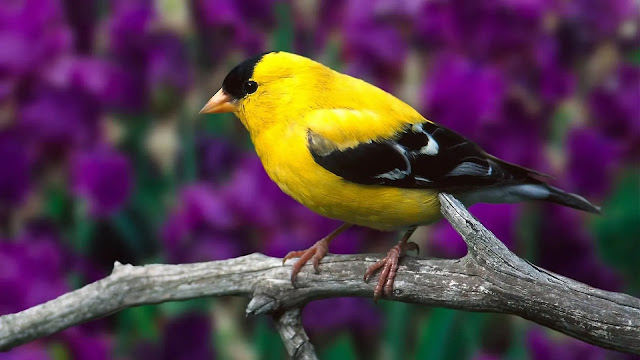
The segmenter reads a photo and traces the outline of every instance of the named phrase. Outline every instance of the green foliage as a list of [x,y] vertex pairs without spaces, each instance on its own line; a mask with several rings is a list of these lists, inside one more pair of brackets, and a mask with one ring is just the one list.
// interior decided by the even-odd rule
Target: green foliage
[[320,359],[339,359],[348,360],[357,359],[357,352],[352,340],[347,334],[342,334],[332,343],[327,346],[324,350],[320,349],[319,354]]
[[603,215],[594,221],[593,231],[597,239],[598,249],[605,261],[609,264],[623,273],[628,279],[633,292],[640,293],[640,262],[638,258],[640,251],[640,172],[637,168],[627,172],[621,179],[612,195],[605,203],[603,207]]

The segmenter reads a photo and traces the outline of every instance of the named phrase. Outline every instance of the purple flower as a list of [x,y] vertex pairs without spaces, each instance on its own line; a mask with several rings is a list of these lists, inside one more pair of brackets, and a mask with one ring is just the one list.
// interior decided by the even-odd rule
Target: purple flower
[[138,67],[143,65],[146,58],[147,40],[147,36],[156,17],[156,13],[153,4],[152,0],[119,0],[113,2],[112,12],[108,23],[109,43],[110,51],[122,62],[130,66]]
[[126,156],[112,149],[101,147],[93,150],[78,154],[73,158],[71,170],[72,186],[74,194],[88,202],[90,213],[94,216],[107,216],[121,209],[129,197],[133,188],[133,175],[131,166]]
[[54,58],[71,48],[71,33],[63,22],[63,15],[58,1],[52,0],[27,0],[4,4],[0,9],[0,60],[0,73],[20,76],[29,73],[36,73]]
[[584,39],[592,39],[593,42],[598,41],[615,36],[621,25],[625,20],[631,21],[638,12],[637,4],[632,0],[616,0],[612,1],[604,0],[578,0],[569,2],[560,2],[560,10],[561,18],[570,23],[581,33]]
[[169,322],[165,329],[161,343],[162,345],[162,353],[165,359],[214,359],[211,337],[212,327],[211,320],[205,315],[192,313],[184,315]]
[[28,228],[13,242],[6,240],[0,240],[0,291],[3,295],[0,299],[0,314],[14,313],[45,302],[59,296],[69,290],[65,280],[65,265],[68,260],[60,245],[60,241],[55,233],[49,228]]
[[[488,229],[512,251],[516,250],[517,244],[516,226],[520,211],[519,205],[513,204],[476,204],[470,210],[472,214]],[[467,248],[466,244],[461,237],[447,221],[442,221],[437,224],[433,225],[429,243],[430,253],[433,253],[437,256],[447,258],[459,258],[464,256],[467,252]]]
[[191,83],[191,75],[185,47],[180,38],[173,34],[165,32],[152,34],[148,40],[150,45],[147,51],[147,62],[145,66],[146,71],[147,85],[151,97],[150,102],[153,108],[157,109],[162,107],[166,112],[176,106],[175,100],[188,89]]
[[21,204],[24,200],[29,190],[31,181],[32,154],[30,154],[30,148],[25,145],[22,134],[11,130],[0,130],[0,163],[2,164],[5,174],[12,174],[9,176],[0,176],[0,217],[5,212]]
[[22,360],[26,359],[33,360],[49,360],[54,358],[49,354],[50,350],[38,342],[34,342],[20,346],[11,350],[7,352],[0,353],[0,360]]
[[613,139],[623,142],[629,159],[635,159],[640,152],[640,104],[640,67],[623,64],[618,69],[590,94],[588,103],[592,120],[602,132]]
[[544,330],[537,326],[527,333],[526,340],[526,345],[529,350],[530,358],[533,360],[559,359],[568,360],[601,360],[619,358],[621,354],[608,350],[571,338],[563,336],[561,337],[547,335]]
[[[576,79],[574,75],[565,65],[559,48],[560,44],[553,38],[548,37],[542,39],[536,44],[535,55],[535,59],[538,70],[538,80],[537,93],[539,93],[542,99],[553,105],[574,93],[576,86]],[[523,73],[527,69],[522,69]]]
[[66,89],[45,87],[37,91],[32,99],[25,103],[21,111],[19,126],[29,137],[35,147],[39,157],[48,160],[56,160],[65,159],[74,148],[95,143],[99,137],[98,118],[100,107],[95,97],[83,91],[76,89]]
[[234,169],[234,165],[240,157],[239,151],[228,139],[211,137],[207,135],[197,137],[196,144],[196,148],[198,164],[198,178],[208,183],[213,184],[218,183],[224,178],[228,176],[230,171]]
[[488,2],[481,2],[470,0],[459,0],[448,2],[425,2],[416,21],[416,31],[420,38],[422,43],[431,46],[445,47],[456,52],[465,52],[478,59],[516,57],[523,53],[537,37],[541,30],[543,16],[548,10],[551,1],[510,1],[504,0]]
[[79,327],[74,327],[66,330],[61,333],[56,335],[56,338],[62,339],[73,359],[80,359],[103,360],[113,359],[113,342],[111,338],[104,333],[96,333],[94,334],[81,326]]
[[333,299],[329,299],[313,301],[306,305],[303,312],[303,323],[305,327],[312,335],[323,334],[331,334],[344,329],[353,329],[357,335],[361,335],[367,338],[371,338],[376,337],[380,329],[382,319],[378,311],[368,299],[356,298],[337,298]]
[[621,150],[620,145],[607,138],[590,128],[579,128],[572,130],[569,134],[567,142],[569,156],[567,162],[567,168],[569,181],[570,185],[568,187],[573,191],[587,197],[602,197],[608,193],[611,187],[611,182],[614,176],[619,169]]
[[113,7],[113,13],[108,25],[112,63],[110,70],[112,74],[109,108],[131,112],[141,112],[145,106],[151,106],[152,110],[162,113],[172,110],[191,83],[191,74],[186,49],[181,39],[173,33],[156,27],[157,15],[152,1],[144,0],[116,1]]
[[371,80],[384,89],[389,89],[397,82],[403,70],[404,63],[407,53],[407,44],[396,26],[384,22],[377,18],[375,13],[369,3],[365,1],[354,1],[347,4],[343,27],[345,55],[349,64],[347,72],[355,76]]
[[457,55],[446,54],[437,58],[428,78],[425,82],[422,92],[425,116],[467,136],[477,138],[483,131],[483,127],[501,119],[501,113],[505,98],[506,81],[498,69],[478,64]]
[[90,53],[93,48],[94,36],[98,11],[98,1],[94,0],[67,0],[63,2],[65,7],[66,17],[69,23],[73,28],[74,32],[74,44],[77,51],[81,53]]
[[621,284],[621,278],[598,258],[594,248],[594,240],[585,228],[580,214],[577,210],[557,205],[546,205],[540,223],[540,227],[537,265],[549,270],[595,287],[610,291],[617,291]]
[[242,240],[240,234],[232,232],[238,225],[238,220],[224,199],[207,184],[196,184],[186,187],[180,194],[177,207],[166,221],[162,231],[162,238],[170,261],[175,263],[205,261],[217,259],[225,259],[241,255],[241,246]]
[[[264,42],[263,31],[256,30],[251,26],[247,26],[244,16],[247,12],[258,15],[252,20],[265,23],[271,23],[270,17],[271,11],[260,13],[260,9],[252,8],[250,4],[240,4],[240,2],[229,0],[192,0],[192,6],[195,20],[201,40],[201,51],[207,65],[216,65],[230,52],[235,49],[242,49],[250,55],[264,51]],[[259,2],[259,0],[251,0],[250,2]],[[262,3],[261,7],[266,5]]]
[[223,193],[231,209],[243,222],[259,228],[271,229],[278,228],[288,223],[284,214],[290,213],[292,208],[298,210],[304,208],[280,190],[276,184],[269,178],[257,156],[251,155],[244,158],[237,163],[237,167],[227,183],[223,188]]
[[212,344],[212,326],[210,318],[204,315],[195,313],[189,313],[170,320],[164,327],[162,337],[158,344],[148,342],[140,344],[136,347],[134,358],[143,360],[150,359],[192,359],[196,360],[201,359],[215,359],[215,353]]

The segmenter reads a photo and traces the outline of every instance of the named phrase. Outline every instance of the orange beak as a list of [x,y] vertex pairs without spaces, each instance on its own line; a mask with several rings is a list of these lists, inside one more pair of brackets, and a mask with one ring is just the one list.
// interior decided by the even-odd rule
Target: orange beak
[[237,109],[237,105],[232,97],[223,91],[221,88],[205,105],[200,111],[199,114],[213,114],[218,113],[233,112]]

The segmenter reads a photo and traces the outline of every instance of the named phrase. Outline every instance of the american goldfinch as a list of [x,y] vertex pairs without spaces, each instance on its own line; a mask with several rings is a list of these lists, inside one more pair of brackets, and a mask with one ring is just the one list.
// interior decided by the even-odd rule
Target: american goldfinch
[[383,259],[368,269],[365,275],[365,281],[381,268],[381,275],[374,292],[374,299],[391,293],[400,255],[418,246],[407,241],[416,227],[434,222],[441,217],[438,192],[451,193],[468,206],[475,203],[503,203],[527,200],[544,200],[598,214],[600,209],[578,195],[565,192],[545,183],[543,174],[499,159],[486,153],[476,144],[455,132],[428,120],[411,107],[392,95],[366,82],[335,71],[308,58],[285,52],[270,52],[249,58],[232,69],[223,81],[222,88],[202,107],[201,114],[233,112],[248,130],[256,150],[268,175],[286,193],[318,214],[343,221],[344,224],[306,250],[290,252],[284,259],[300,257],[292,269],[292,283],[304,264],[312,260],[316,273],[332,239],[354,224],[381,230],[404,230],[405,234]]

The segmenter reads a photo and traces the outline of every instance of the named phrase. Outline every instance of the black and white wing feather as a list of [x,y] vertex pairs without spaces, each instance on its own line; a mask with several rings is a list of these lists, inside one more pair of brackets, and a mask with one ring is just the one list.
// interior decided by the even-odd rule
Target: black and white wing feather
[[407,188],[421,188],[452,192],[473,190],[490,186],[528,183],[533,184],[543,183],[531,175],[545,176],[532,170],[502,161],[484,152],[479,146],[453,131],[430,122],[423,122],[405,126],[393,139],[361,143],[356,146],[343,149],[327,144],[328,140],[309,129],[308,136],[308,147],[315,161],[325,169],[351,182],[370,185],[380,185]]

